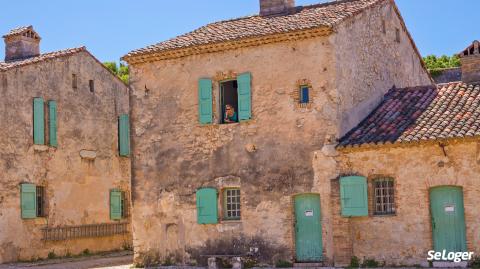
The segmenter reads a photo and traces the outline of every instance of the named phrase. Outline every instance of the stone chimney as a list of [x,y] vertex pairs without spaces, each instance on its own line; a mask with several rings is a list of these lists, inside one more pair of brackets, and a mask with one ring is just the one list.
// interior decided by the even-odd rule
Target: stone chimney
[[461,63],[462,77],[462,81],[466,83],[480,82],[480,42],[476,40],[467,48],[462,52],[459,55]]
[[34,31],[32,26],[25,26],[27,27],[22,27],[11,30],[10,32],[3,36],[5,44],[5,62],[18,60],[32,57],[40,55],[40,41],[41,39],[38,34]]
[[260,0],[260,15],[263,16],[272,16],[277,15],[288,14],[294,7],[295,9],[295,0]]

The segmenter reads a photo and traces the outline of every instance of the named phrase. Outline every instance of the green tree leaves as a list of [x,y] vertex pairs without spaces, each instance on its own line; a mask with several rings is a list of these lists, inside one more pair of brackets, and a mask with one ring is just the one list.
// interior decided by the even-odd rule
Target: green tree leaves
[[129,69],[128,65],[121,63],[119,65],[115,62],[103,62],[104,66],[106,67],[121,79],[124,83],[128,84],[129,82]]

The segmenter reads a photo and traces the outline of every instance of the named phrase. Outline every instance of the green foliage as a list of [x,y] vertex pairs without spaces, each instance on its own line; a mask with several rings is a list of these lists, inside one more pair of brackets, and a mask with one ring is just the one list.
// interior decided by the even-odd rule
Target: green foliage
[[49,252],[47,257],[49,258],[47,259],[55,259],[57,256],[54,251],[50,251],[52,252]]
[[360,266],[360,261],[358,257],[354,256],[351,259],[349,267],[354,268],[359,268]]
[[460,58],[456,55],[451,56],[451,57],[444,55],[438,57],[434,55],[428,55],[428,56],[423,58],[423,59],[428,70],[432,71],[432,75],[434,75],[433,73],[439,69],[451,68],[460,67],[461,63],[460,62]]
[[292,268],[293,266],[293,264],[289,261],[282,260],[278,260],[275,267],[278,268]]
[[82,255],[87,256],[89,256],[91,254],[89,249],[87,248],[83,250]]
[[119,65],[115,62],[104,62],[103,65],[113,73],[119,77],[124,83],[128,84],[129,82],[129,68],[127,64],[121,63]]
[[362,264],[362,267],[367,268],[375,268],[379,267],[379,262],[374,259],[365,259]]
[[470,262],[469,267],[472,268],[480,268],[480,256],[477,256],[473,258]]

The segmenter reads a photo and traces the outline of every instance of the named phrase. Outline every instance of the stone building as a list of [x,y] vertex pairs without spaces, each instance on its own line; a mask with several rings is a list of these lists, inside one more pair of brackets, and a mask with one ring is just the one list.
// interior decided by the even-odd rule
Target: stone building
[[75,255],[87,250],[92,252],[119,249],[132,243],[129,224],[130,171],[128,118],[129,104],[128,87],[109,71],[83,47],[63,50],[44,54],[40,53],[40,37],[31,26],[15,29],[3,36],[6,44],[5,62],[0,62],[0,129],[2,133],[0,143],[0,263],[22,260],[32,260],[49,256]]
[[[429,85],[433,83],[423,64],[415,45],[393,0],[352,0],[297,7],[293,0],[260,0],[260,15],[256,15],[213,23],[167,41],[131,52],[122,58],[130,64],[131,91],[132,149],[133,243],[137,263],[163,261],[169,257],[181,263],[202,262],[205,255],[222,254],[251,254],[261,262],[270,263],[290,259],[300,262],[319,262],[339,264],[358,252],[352,250],[352,244],[342,243],[345,233],[335,234],[336,224],[347,228],[354,225],[335,217],[330,190],[332,177],[337,171],[335,143],[379,105],[388,89]],[[319,168],[330,164],[333,170],[324,176]],[[323,156],[330,156],[323,162],[317,161]]]
[[[347,264],[352,256],[374,259],[392,264],[418,264],[427,265],[427,252],[431,250],[453,252],[480,252],[480,224],[478,220],[480,197],[479,179],[480,145],[478,138],[480,131],[480,42],[476,41],[460,54],[462,80],[437,86],[398,88],[392,88],[370,115],[341,139],[336,154],[315,153],[313,164],[316,178],[322,186],[321,195],[324,221],[334,224],[325,227],[329,233],[325,246],[335,258],[336,263]],[[349,201],[356,206],[355,212],[348,212]],[[361,195],[352,195],[348,192],[364,193]],[[357,186],[350,186],[353,181]]]

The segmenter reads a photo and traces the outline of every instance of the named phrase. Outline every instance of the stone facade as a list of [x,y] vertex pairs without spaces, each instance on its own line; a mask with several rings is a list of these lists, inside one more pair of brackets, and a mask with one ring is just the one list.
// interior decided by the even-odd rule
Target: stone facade
[[[418,55],[393,2],[383,1],[339,25],[331,35],[267,44],[217,52],[142,63],[131,61],[131,104],[133,155],[132,175],[134,244],[136,262],[154,259],[161,260],[171,256],[181,263],[193,262],[200,255],[221,248],[227,251],[232,245],[224,242],[238,242],[249,245],[254,237],[265,248],[259,250],[266,262],[273,263],[279,259],[293,259],[295,255],[295,241],[293,199],[297,194],[320,193],[322,209],[324,262],[332,264],[335,260],[332,229],[334,223],[329,180],[337,172],[334,168],[330,175],[316,174],[318,153],[314,151],[323,148],[322,154],[329,156],[322,165],[336,166],[334,143],[346,130],[359,122],[369,109],[378,103],[385,91],[394,85],[410,86],[432,84],[431,80]],[[219,98],[219,82],[249,71],[252,76],[252,120],[229,125],[218,124],[222,116]],[[196,190],[202,187],[214,187],[222,194],[224,189],[233,187],[241,189],[241,220],[231,221],[220,218],[219,224],[197,225]],[[198,81],[202,78],[213,79],[213,124],[201,125],[198,120]],[[294,92],[300,81],[308,81],[314,97],[307,107],[298,106]],[[401,30],[401,43],[394,40],[396,28]],[[382,21],[387,23],[386,34],[382,30]],[[224,210],[221,197],[218,201],[220,210]]]
[[[119,157],[118,148],[118,116],[129,112],[128,88],[89,53],[84,49],[68,55],[43,59],[32,58],[24,62],[11,62],[0,66],[17,65],[21,66],[0,70],[0,110],[1,116],[0,127],[2,139],[0,141],[0,263],[21,260],[33,260],[39,258],[46,258],[49,253],[54,253],[58,256],[79,254],[86,249],[92,252],[120,249],[131,244],[131,233],[104,237],[90,237],[56,241],[44,240],[42,229],[49,228],[79,226],[84,228],[93,224],[116,223],[109,218],[109,193],[111,189],[119,189],[125,191],[128,198],[130,190],[130,158]],[[42,97],[45,101],[53,100],[57,101],[58,147],[51,147],[47,145],[34,145],[33,136],[33,101],[34,97]],[[21,183],[31,183],[45,188],[45,216],[32,219],[21,219]],[[76,88],[72,84],[72,74],[76,74]],[[89,87],[90,79],[95,83],[94,92]],[[128,218],[120,222],[129,222]]]
[[[477,217],[480,211],[477,205],[480,201],[477,181],[480,143],[473,141],[452,141],[439,144],[433,143],[402,146],[352,150],[339,152],[337,156],[327,156],[321,152],[317,152],[314,159],[315,176],[327,190],[323,190],[325,196],[322,206],[324,221],[324,229],[333,229],[333,234],[326,241],[330,256],[336,265],[347,265],[353,255],[362,259],[372,259],[392,265],[411,265],[420,264],[428,267],[427,252],[433,249],[432,228],[429,194],[431,188],[441,186],[457,186],[463,189],[465,213],[467,249],[478,254],[480,244],[478,236],[480,229]],[[339,177],[347,175],[359,175],[368,178],[369,216],[347,218],[340,216]],[[395,207],[395,214],[387,216],[374,216],[373,211],[373,190],[372,181],[384,177],[394,179]]]

